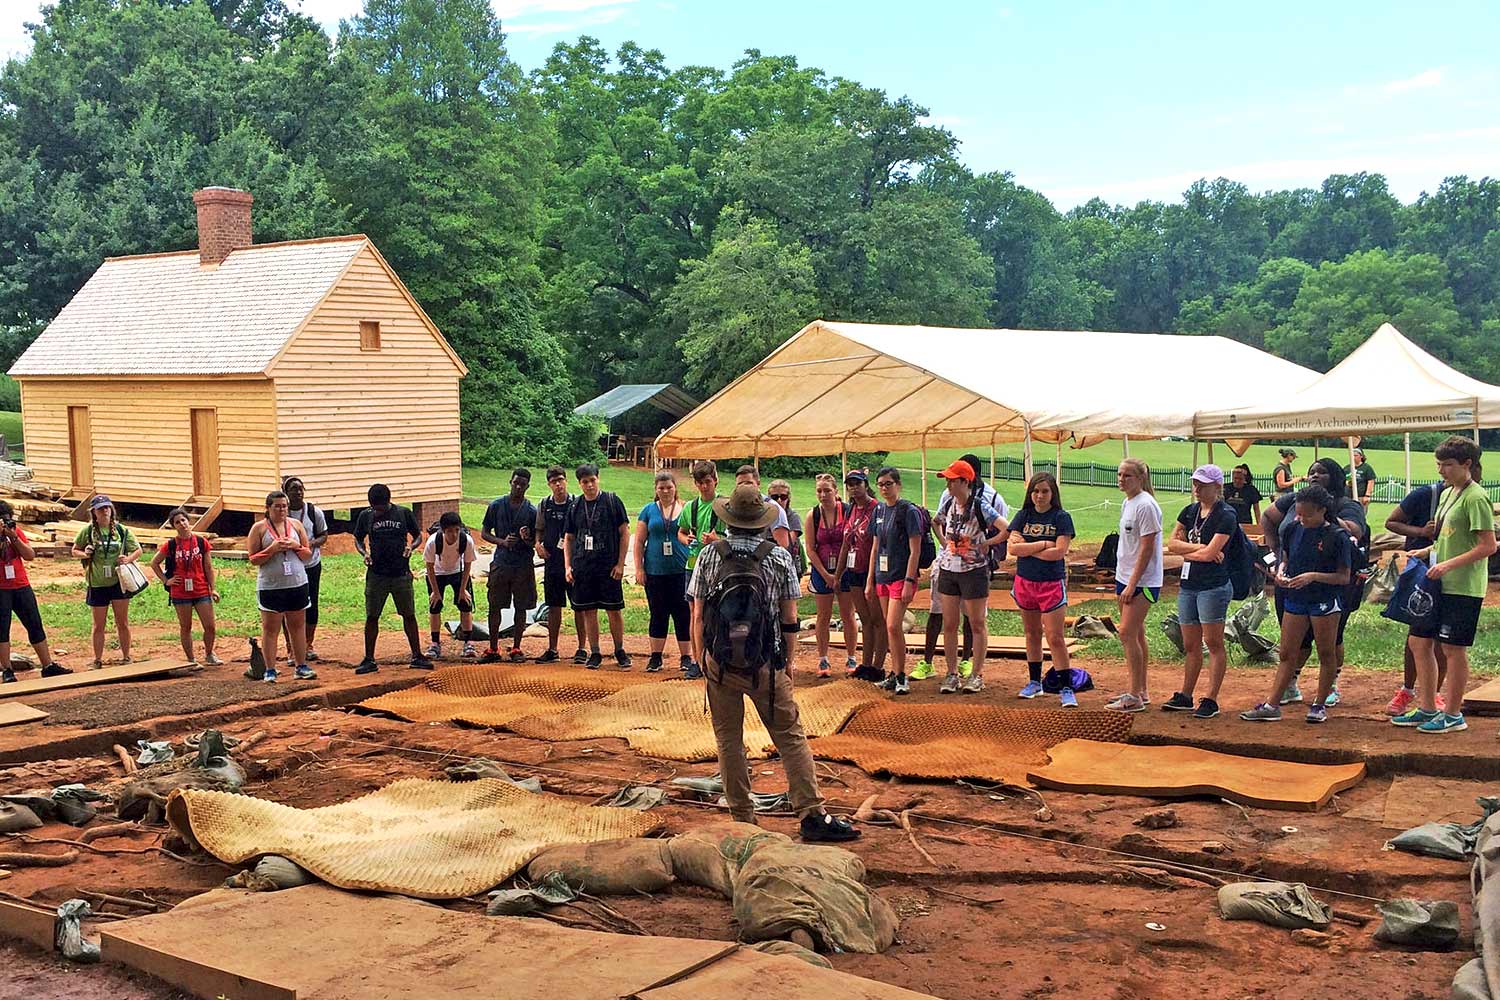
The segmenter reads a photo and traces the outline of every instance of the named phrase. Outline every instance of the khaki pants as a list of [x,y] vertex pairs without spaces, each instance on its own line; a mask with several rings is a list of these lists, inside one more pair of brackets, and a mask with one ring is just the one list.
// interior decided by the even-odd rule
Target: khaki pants
[[799,720],[790,670],[762,670],[753,689],[749,678],[721,670],[709,659],[705,664],[707,697],[718,750],[718,764],[732,818],[738,822],[755,823],[743,732],[745,696],[750,698],[780,755],[786,775],[791,806],[800,818],[821,809],[823,801],[817,785],[813,758]]

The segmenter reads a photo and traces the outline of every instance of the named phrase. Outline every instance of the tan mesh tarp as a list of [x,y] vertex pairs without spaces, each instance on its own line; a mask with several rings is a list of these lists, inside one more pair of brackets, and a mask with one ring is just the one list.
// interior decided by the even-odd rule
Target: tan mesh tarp
[[817,740],[811,747],[818,758],[853,762],[866,772],[934,779],[971,778],[1025,785],[1029,769],[1048,763],[1048,748],[1072,738],[1122,743],[1129,735],[1132,720],[1129,714],[1102,711],[1006,709],[983,705],[885,703],[860,712],[842,733]]
[[554,796],[529,792],[495,778],[463,783],[408,778],[354,800],[320,808],[300,809],[239,794],[196,790],[175,790],[168,801],[168,820],[178,832],[226,863],[236,864],[266,853],[286,856],[326,882],[343,888],[389,892],[429,899],[459,898],[488,890],[508,878],[548,846],[647,835],[660,826],[660,819],[640,811],[578,805]]
[[[626,739],[632,748],[649,755],[677,761],[703,761],[716,759],[717,748],[701,684],[657,683],[628,688],[604,699],[512,721],[506,727],[522,736],[552,741],[613,737]],[[877,686],[864,681],[842,680],[829,684],[797,690],[795,694],[803,727],[809,739],[835,733],[861,708],[884,700]],[[744,726],[745,744],[751,758],[766,758],[773,745],[755,710],[747,702]]]
[[635,685],[653,682],[649,675],[587,670],[571,667],[469,665],[443,668],[426,677],[420,685],[361,701],[358,707],[388,713],[414,722],[459,721],[482,726],[504,726],[513,720],[549,710],[596,700]]

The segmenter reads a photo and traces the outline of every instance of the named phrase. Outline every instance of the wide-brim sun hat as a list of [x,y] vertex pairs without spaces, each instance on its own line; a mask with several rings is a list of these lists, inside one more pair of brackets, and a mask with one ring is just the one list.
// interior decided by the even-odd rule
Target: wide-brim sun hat
[[757,486],[745,484],[736,487],[731,495],[714,500],[712,507],[715,515],[731,527],[753,530],[768,528],[777,521],[781,513],[780,508],[764,500]]

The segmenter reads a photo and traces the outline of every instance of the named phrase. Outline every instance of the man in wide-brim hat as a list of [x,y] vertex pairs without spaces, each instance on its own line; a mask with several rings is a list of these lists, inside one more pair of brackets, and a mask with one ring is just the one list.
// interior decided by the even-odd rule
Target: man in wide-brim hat
[[[812,758],[793,695],[792,662],[796,644],[790,639],[799,631],[796,605],[801,590],[791,554],[766,535],[781,511],[765,501],[756,485],[738,485],[730,496],[714,501],[714,512],[727,526],[727,537],[702,549],[687,592],[694,601],[693,640],[696,648],[702,649],[707,698],[718,750],[720,772],[732,817],[739,822],[756,823],[743,732],[745,696],[749,697],[771,737],[785,768],[791,805],[801,818],[800,835],[808,841],[848,841],[860,835],[847,820],[833,817],[824,810]],[[711,636],[704,636],[704,624],[726,563],[743,558],[756,558],[769,607],[762,609],[763,616],[780,624],[783,655],[780,663],[766,661],[751,672],[727,669],[714,661]]]

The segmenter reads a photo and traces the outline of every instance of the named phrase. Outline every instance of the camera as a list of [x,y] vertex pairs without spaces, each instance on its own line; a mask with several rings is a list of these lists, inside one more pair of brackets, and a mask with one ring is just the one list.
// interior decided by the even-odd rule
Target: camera
[[6,517],[0,520],[0,522],[5,528],[13,530],[15,529],[17,523],[13,517]]

